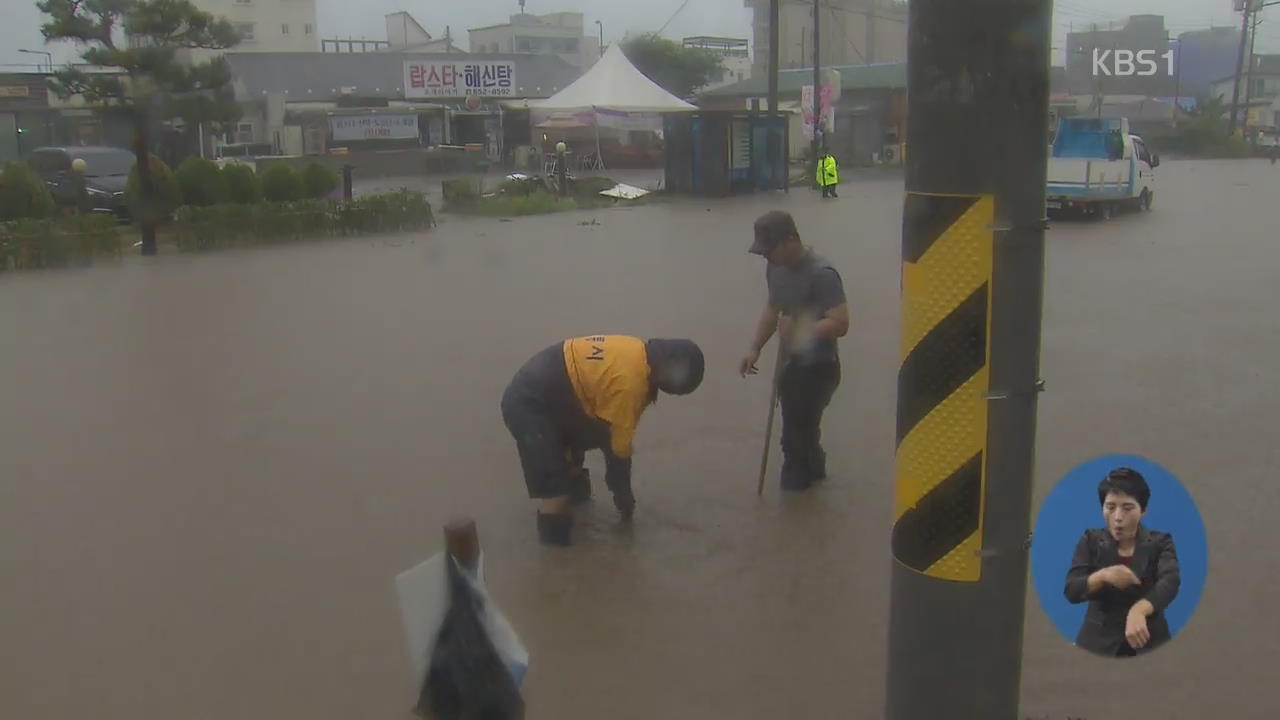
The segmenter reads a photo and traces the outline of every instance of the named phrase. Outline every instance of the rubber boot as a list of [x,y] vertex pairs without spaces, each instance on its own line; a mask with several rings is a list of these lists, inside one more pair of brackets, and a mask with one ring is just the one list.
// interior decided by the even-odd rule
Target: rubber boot
[[589,468],[579,468],[571,474],[570,479],[569,500],[571,505],[577,505],[590,501],[592,494]]
[[812,478],[807,471],[796,462],[784,460],[781,472],[780,484],[782,491],[795,492],[802,492],[809,489],[812,485]]
[[827,479],[826,462],[826,452],[821,448],[816,448],[811,469],[811,473],[813,481],[822,481]]
[[540,542],[546,545],[561,546],[569,546],[571,542],[571,532],[573,521],[571,514],[545,514],[539,511],[537,517],[537,527]]

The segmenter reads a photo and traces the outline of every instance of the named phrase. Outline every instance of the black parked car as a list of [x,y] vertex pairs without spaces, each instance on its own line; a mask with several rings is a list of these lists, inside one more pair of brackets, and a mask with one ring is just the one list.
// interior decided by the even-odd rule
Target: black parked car
[[110,212],[123,222],[129,220],[130,214],[125,197],[125,190],[129,174],[135,162],[135,155],[127,149],[103,146],[75,146],[71,147],[43,147],[33,150],[28,159],[28,164],[46,183],[56,203],[61,206],[74,206],[80,201],[77,189],[78,180],[72,168],[73,160],[82,159],[85,163],[83,179],[91,210],[98,212]]

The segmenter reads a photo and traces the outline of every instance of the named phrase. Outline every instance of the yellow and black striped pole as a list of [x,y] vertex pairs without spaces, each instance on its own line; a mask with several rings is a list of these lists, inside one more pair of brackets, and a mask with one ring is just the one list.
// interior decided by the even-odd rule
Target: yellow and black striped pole
[[902,250],[902,308],[893,515],[889,669],[887,683],[886,719],[960,718],[1017,719],[1026,590],[1044,249],[1044,194],[1048,139],[1049,51],[1051,8],[1050,0],[914,0],[909,4],[908,131],[913,153],[907,158]]

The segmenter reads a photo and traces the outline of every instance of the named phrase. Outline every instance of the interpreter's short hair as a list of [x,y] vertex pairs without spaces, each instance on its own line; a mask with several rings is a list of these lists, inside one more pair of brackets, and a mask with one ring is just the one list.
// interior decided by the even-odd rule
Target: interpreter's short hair
[[1119,467],[1112,470],[1103,478],[1098,487],[1098,496],[1100,505],[1105,504],[1106,496],[1110,493],[1123,494],[1134,498],[1138,503],[1142,511],[1145,512],[1150,498],[1150,489],[1142,474],[1133,469],[1125,467]]

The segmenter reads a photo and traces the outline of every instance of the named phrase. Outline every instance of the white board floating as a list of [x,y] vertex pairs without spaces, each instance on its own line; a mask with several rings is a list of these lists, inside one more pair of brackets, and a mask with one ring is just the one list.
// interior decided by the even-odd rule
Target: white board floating
[[638,187],[625,184],[619,184],[611,188],[598,193],[603,196],[621,199],[636,199],[644,196],[650,193],[650,191]]

